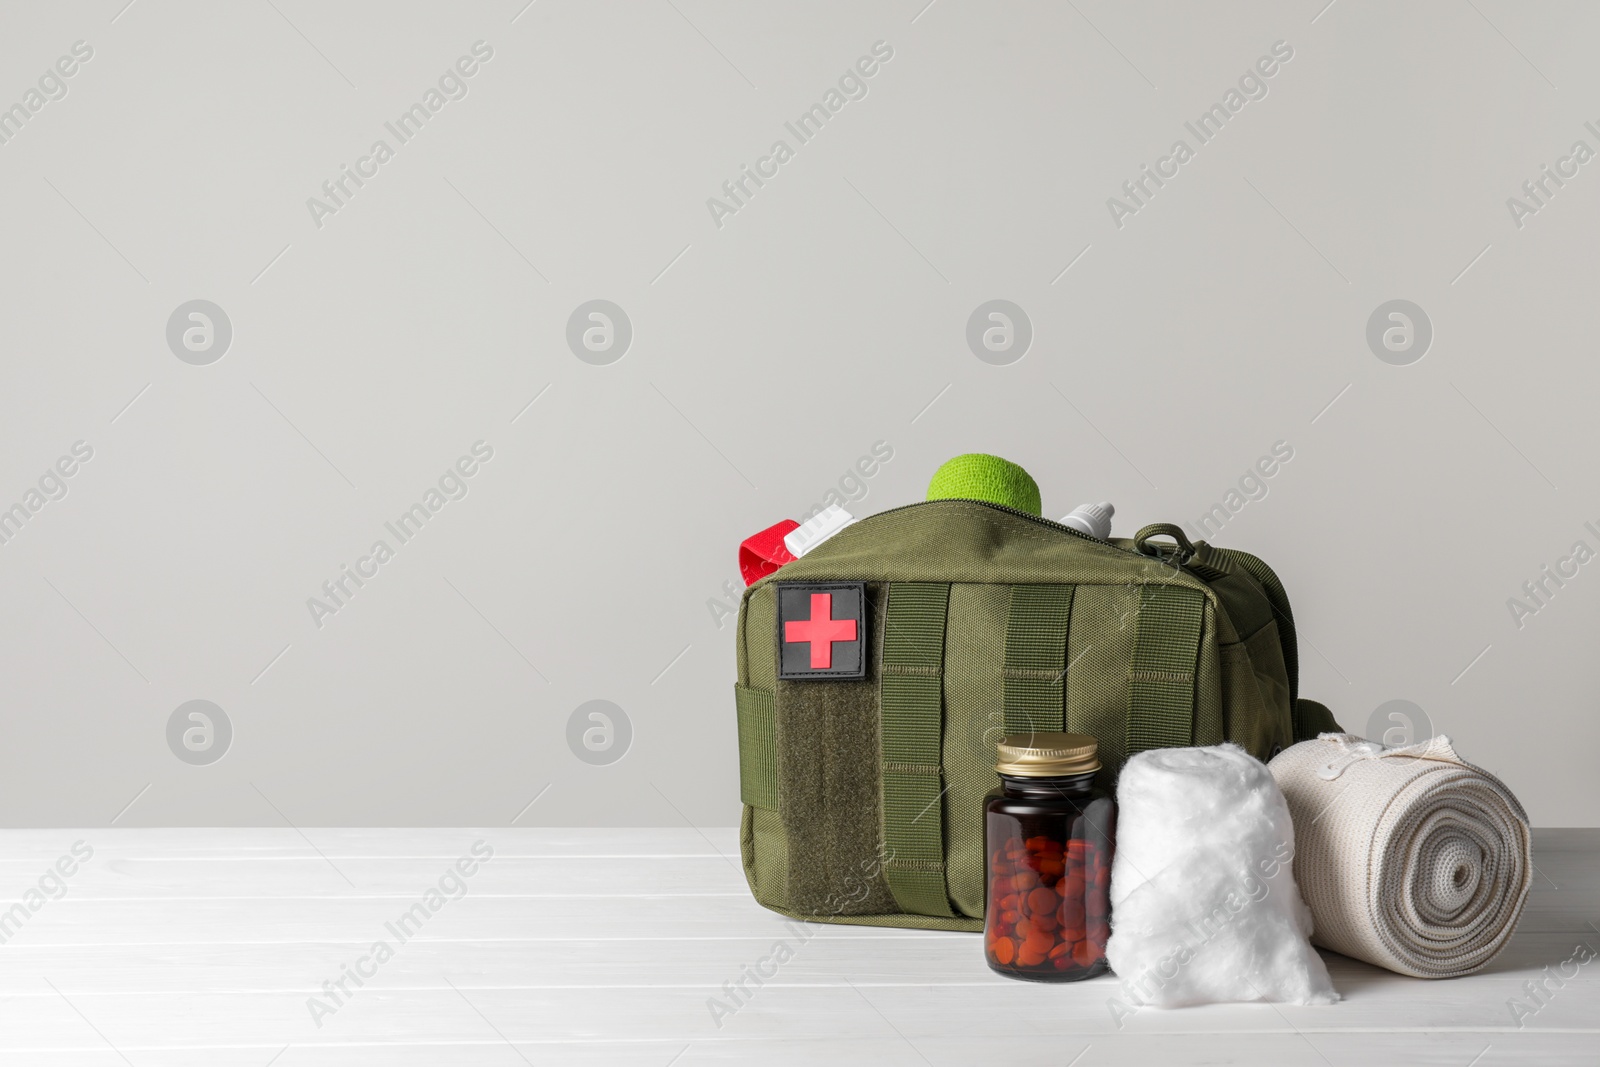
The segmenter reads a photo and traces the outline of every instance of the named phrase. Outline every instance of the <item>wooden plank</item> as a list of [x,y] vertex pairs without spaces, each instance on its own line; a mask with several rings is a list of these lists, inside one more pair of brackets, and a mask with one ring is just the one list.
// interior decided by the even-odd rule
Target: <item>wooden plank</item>
[[[454,880],[457,857],[396,858],[350,857],[333,860],[311,854],[262,860],[219,860],[214,858],[110,859],[100,863],[97,856],[81,864],[67,882],[66,894],[76,899],[121,900],[316,897],[385,897],[414,900],[442,881]],[[735,860],[709,856],[550,858],[502,857],[497,853],[467,879],[466,891],[474,895],[622,897],[645,895],[720,895],[748,897],[747,883]],[[0,873],[0,901],[15,901],[37,886],[50,893],[57,878],[12,867]]]
[[[856,985],[865,986],[1002,985],[1008,981],[987,970],[977,935],[928,933],[912,939],[869,929],[858,933],[826,932],[806,940],[784,927],[761,937],[660,939],[589,936],[590,924],[581,924],[551,938],[522,939],[499,937],[478,922],[473,937],[425,926],[420,936],[403,941],[379,921],[352,925],[339,939],[272,943],[230,938],[207,943],[159,944],[28,945],[17,939],[0,956],[0,997],[42,996],[38,975],[61,975],[57,983],[65,992],[101,995],[159,993],[317,991],[320,982],[372,955],[374,943],[382,941],[393,954],[375,985],[385,990],[439,988],[441,974],[457,975],[463,988],[567,989],[700,988],[710,995],[783,945],[792,957],[765,988]],[[1573,956],[1579,935],[1537,933],[1522,936],[1485,972],[1471,980],[1475,986],[1494,986],[1502,997],[1516,996],[1520,985]],[[1417,981],[1336,954],[1325,953],[1335,985],[1340,990],[1402,994]],[[1600,998],[1600,966],[1589,966],[1565,982],[1570,987],[1594,985]],[[1600,938],[1590,935],[1586,943],[1600,951]]]
[[[737,827],[667,828],[498,827],[470,828],[367,828],[327,827],[143,828],[98,827],[54,829],[0,829],[0,863],[29,859],[52,860],[77,840],[87,840],[98,849],[147,859],[161,856],[304,855],[312,844],[335,858],[343,856],[404,856],[454,858],[479,837],[492,841],[504,855],[640,855],[647,854],[739,856]],[[1569,858],[1584,861],[1591,871],[1600,858],[1600,828],[1535,829],[1535,853],[1538,864]]]
[[[1021,1067],[1062,1067],[1087,1048],[1075,1067],[1147,1067],[1151,1064],[1257,1064],[1278,1067],[1327,1067],[1331,1064],[1416,1065],[1420,1067],[1465,1067],[1482,1054],[1474,1067],[1538,1064],[1542,1067],[1592,1067],[1595,1061],[1590,1039],[1582,1035],[1501,1034],[1490,1041],[1476,1035],[1353,1034],[1297,1036],[1289,1033],[1228,1035],[1224,1051],[1186,1036],[1047,1036],[997,1032],[987,1036],[912,1045],[896,1035],[845,1040],[822,1037],[805,1040],[678,1043],[649,1041],[524,1046],[520,1049],[530,1062],[627,1067],[719,1067],[759,1063],[766,1067],[879,1067],[992,1067],[1015,1064]],[[488,1042],[411,1046],[395,1044],[313,1047],[290,1045],[184,1050],[130,1050],[137,1067],[263,1067],[274,1054],[283,1053],[273,1067],[513,1067],[525,1061],[493,1037]],[[32,1051],[27,1054],[28,1067],[114,1067],[123,1063],[104,1047],[68,1052]]]
[[[49,925],[42,916],[11,939],[7,947],[18,950],[56,945],[137,946],[330,942],[366,945],[396,915],[396,902],[302,900],[261,901],[258,908],[246,908],[235,902],[139,902],[136,913],[128,914],[128,904],[89,902],[75,910],[64,904],[55,914],[64,920]],[[672,940],[696,944],[739,938],[761,944],[787,934],[782,918],[754,907],[720,910],[727,898],[631,898],[609,915],[597,915],[591,903],[578,897],[531,903],[520,898],[470,899],[444,909],[425,926],[423,938],[459,941],[483,940],[528,943],[543,941],[615,942],[625,944]],[[971,944],[977,935],[912,930],[806,924],[817,940],[868,938],[891,945],[919,939],[959,938]],[[109,918],[115,926],[94,925]]]
[[[63,944],[204,944],[225,940],[241,944],[295,941],[364,941],[386,921],[391,921],[415,899],[406,895],[387,896],[105,900],[70,896],[46,905],[8,941],[11,947]],[[601,897],[581,894],[536,898],[512,894],[471,894],[442,908],[427,924],[426,937],[509,939],[573,939],[612,940],[766,938],[782,935],[788,920],[756,904],[747,893],[721,895]],[[933,931],[809,923],[804,928],[818,937],[871,937],[892,941],[922,938],[974,937]]]
[[[1592,1038],[1582,1035],[1521,1033],[1486,1037],[1472,1034],[1234,1034],[1217,1045],[1186,1035],[1034,1035],[991,1026],[988,1034],[914,1044],[884,1028],[883,1036],[843,1039],[820,1036],[808,1039],[681,1042],[643,1040],[524,1046],[514,1051],[495,1038],[424,1046],[397,1044],[307,1046],[289,1045],[179,1050],[129,1049],[136,1067],[264,1067],[272,1056],[282,1052],[274,1067],[516,1067],[519,1050],[530,1062],[627,1067],[721,1067],[760,1064],[764,1067],[996,1067],[1062,1067],[1081,1055],[1074,1067],[1139,1067],[1221,1063],[1283,1067],[1327,1067],[1331,1064],[1414,1065],[1421,1067],[1495,1067],[1524,1064],[1552,1067],[1592,1067],[1595,1061]],[[73,1051],[32,1050],[26,1054],[29,1067],[112,1067],[123,1063],[104,1046]]]
[[0,829],[0,862],[51,862],[78,840],[88,841],[99,853],[140,859],[183,858],[302,857],[314,847],[332,857],[408,857],[453,860],[479,838],[492,842],[499,854],[509,857],[564,856],[725,855],[739,859],[738,827],[676,828],[473,827],[471,828],[358,828],[338,827],[150,828]]
[[[242,942],[325,940],[345,940],[365,936],[364,930],[392,919],[416,898],[410,894],[325,896],[169,898],[107,900],[69,894],[49,902],[10,938],[11,945],[201,943],[224,938]],[[589,935],[601,939],[764,937],[784,932],[788,920],[756,904],[747,893],[676,896],[643,894],[621,897],[576,894],[535,898],[514,894],[485,894],[473,891],[445,907],[430,922],[428,936],[472,937],[488,933],[496,937],[532,939]],[[1600,912],[1576,898],[1566,907],[1529,907],[1518,929],[1518,941],[1532,934],[1555,933],[1600,938],[1590,919]],[[804,928],[822,937],[870,936],[893,939],[971,936],[907,929],[808,924]],[[598,914],[604,917],[601,925],[578,928]]]
[[[792,987],[763,990],[728,1018],[713,1016],[705,991],[676,989],[544,990],[455,989],[441,981],[436,990],[364,990],[317,1025],[302,994],[136,994],[121,996],[67,993],[71,1006],[52,996],[12,1000],[0,1014],[0,1051],[14,1054],[41,1047],[93,1047],[96,1030],[122,1050],[248,1045],[267,1047],[373,1043],[436,1044],[501,1036],[522,1046],[549,1046],[630,1039],[685,1043],[764,1040],[804,1041],[822,1035],[859,1041],[905,1033],[924,1048],[985,1033],[1048,1036],[1190,1035],[1223,1038],[1242,1033],[1319,1035],[1344,1031],[1478,1034],[1490,1041],[1520,1032],[1506,1011],[1501,989],[1422,982],[1405,996],[1389,990],[1366,990],[1342,1004],[1313,1008],[1248,1004],[1168,1011],[1147,1009],[1118,1021],[1108,1004],[1117,983],[1108,980],[1063,988],[1016,983],[961,987]],[[1528,1021],[1523,1033],[1583,1033],[1600,1048],[1595,995],[1569,987]]]

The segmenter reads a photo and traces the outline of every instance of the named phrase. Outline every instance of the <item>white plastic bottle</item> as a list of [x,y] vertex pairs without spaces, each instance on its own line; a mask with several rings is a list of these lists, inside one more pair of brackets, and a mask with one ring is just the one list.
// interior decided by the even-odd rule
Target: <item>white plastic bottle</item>
[[1111,520],[1114,514],[1114,506],[1108,502],[1081,505],[1059,521],[1063,524],[1090,536],[1103,540],[1109,539],[1111,530]]

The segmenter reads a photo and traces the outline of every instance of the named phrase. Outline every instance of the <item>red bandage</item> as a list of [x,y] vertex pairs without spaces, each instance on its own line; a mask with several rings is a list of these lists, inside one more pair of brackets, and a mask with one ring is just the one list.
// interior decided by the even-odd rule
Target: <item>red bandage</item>
[[744,580],[748,586],[797,558],[785,547],[784,536],[799,527],[799,523],[786,519],[746,539],[741,543],[738,555],[739,566]]

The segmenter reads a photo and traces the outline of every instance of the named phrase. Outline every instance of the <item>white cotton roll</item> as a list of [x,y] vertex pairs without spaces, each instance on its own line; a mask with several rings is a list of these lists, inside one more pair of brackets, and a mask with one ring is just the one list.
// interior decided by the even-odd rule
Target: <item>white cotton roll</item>
[[1117,786],[1118,823],[1111,889],[1112,929],[1106,956],[1122,982],[1123,997],[1129,1004],[1172,1007],[1215,1002],[1262,1001],[1322,1005],[1338,999],[1323,961],[1309,943],[1313,921],[1293,878],[1294,830],[1286,801],[1266,766],[1232,743],[1211,747],[1151,750],[1135,755],[1123,766]]

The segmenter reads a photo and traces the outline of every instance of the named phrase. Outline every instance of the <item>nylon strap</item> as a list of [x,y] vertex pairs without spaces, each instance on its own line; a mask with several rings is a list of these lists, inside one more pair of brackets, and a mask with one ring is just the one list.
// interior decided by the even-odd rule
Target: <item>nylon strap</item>
[[1200,591],[1167,584],[1142,585],[1134,649],[1130,665],[1126,727],[1126,755],[1154,748],[1192,745],[1195,710],[1195,675],[1206,600]]
[[1004,721],[1007,734],[1065,730],[1066,716],[1066,649],[1074,587],[1069,585],[1012,585],[1004,654]]
[[746,805],[778,811],[777,768],[774,699],[772,692],[736,685],[736,708],[738,735],[741,799]]
[[893,583],[889,587],[884,623],[880,685],[882,778],[885,860],[882,873],[897,904],[905,913],[935,916],[954,916],[947,892],[943,827],[943,770],[941,765],[944,645],[950,586],[942,583]]

